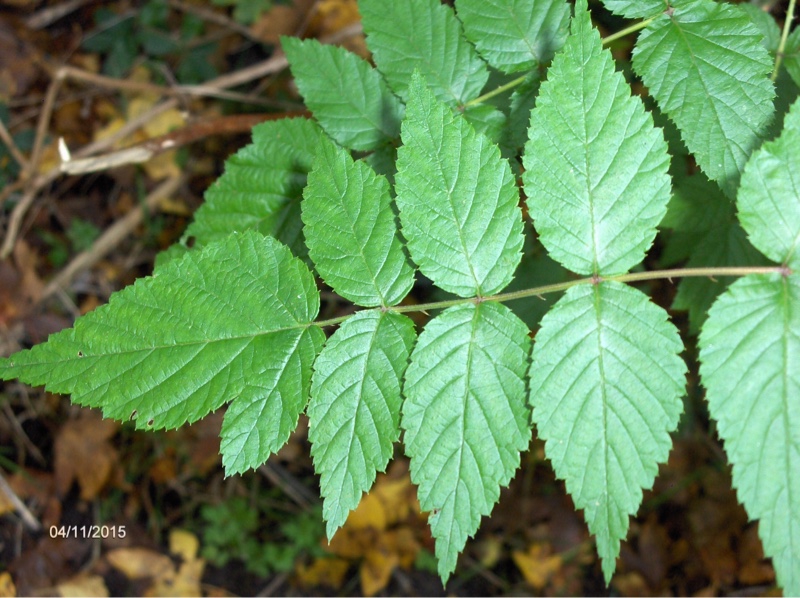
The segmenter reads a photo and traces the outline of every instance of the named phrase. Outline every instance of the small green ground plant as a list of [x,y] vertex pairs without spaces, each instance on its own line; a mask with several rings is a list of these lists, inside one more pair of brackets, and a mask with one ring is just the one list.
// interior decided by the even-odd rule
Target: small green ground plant
[[[679,284],[673,308],[689,311],[691,327],[699,333],[699,365],[709,410],[733,468],[733,483],[787,594],[800,594],[800,124],[798,30],[791,32],[792,0],[784,29],[756,6],[706,0],[603,0],[607,11],[640,21],[601,40],[584,0],[461,0],[452,8],[434,0],[360,0],[360,12],[375,66],[341,48],[288,38],[282,42],[300,91],[315,118],[268,122],[253,129],[253,142],[230,159],[180,243],[161,257],[153,276],[140,280],[47,342],[0,361],[0,376],[40,385],[144,429],[179,427],[227,404],[221,435],[222,461],[229,475],[257,467],[285,443],[305,410],[329,536],[334,534],[392,457],[394,442],[401,441],[435,540],[439,574],[445,582],[455,569],[458,556],[513,476],[535,430],[554,469],[585,517],[609,581],[632,516],[668,455],[681,413],[686,381],[685,342],[666,311],[631,283],[668,278]],[[607,46],[638,32],[631,69],[647,96],[635,95]],[[354,314],[321,321],[319,280],[359,307]],[[422,306],[402,303],[421,274],[450,296]],[[517,306],[563,292],[548,309],[526,310]],[[435,314],[420,331],[406,314],[414,310]],[[658,253],[642,263],[658,235]]]

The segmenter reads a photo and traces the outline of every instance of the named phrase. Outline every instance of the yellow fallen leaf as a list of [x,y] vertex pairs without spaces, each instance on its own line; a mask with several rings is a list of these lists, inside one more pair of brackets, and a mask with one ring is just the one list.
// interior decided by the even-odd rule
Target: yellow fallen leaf
[[196,560],[199,547],[199,541],[195,535],[188,531],[179,529],[175,529],[170,532],[169,541],[170,553],[181,557],[184,562],[190,562]]
[[145,548],[133,547],[135,548],[121,548],[110,551],[106,557],[109,563],[130,579],[153,578],[159,578],[174,572],[174,566],[172,560],[167,556]]
[[562,561],[560,555],[550,555],[548,549],[539,544],[532,544],[526,552],[518,551],[514,551],[512,555],[514,561],[528,583],[536,589],[541,590],[547,585],[551,578],[562,566]]
[[298,564],[295,571],[295,579],[299,584],[308,589],[321,586],[331,587],[336,589],[341,588],[346,574],[350,565],[348,561],[340,558],[324,557],[319,557],[310,565]]
[[83,596],[92,597],[100,597],[104,598],[109,596],[109,592],[104,582],[103,578],[97,575],[84,574],[83,573],[57,585],[58,593],[65,598],[79,598]]
[[2,572],[0,575],[0,598],[8,598],[16,596],[17,594],[16,588],[10,573],[6,572]]

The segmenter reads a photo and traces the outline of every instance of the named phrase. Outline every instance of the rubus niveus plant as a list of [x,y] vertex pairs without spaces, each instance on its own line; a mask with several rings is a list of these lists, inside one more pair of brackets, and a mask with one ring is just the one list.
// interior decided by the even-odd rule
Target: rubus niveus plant
[[[689,310],[692,331],[699,331],[700,369],[710,411],[733,468],[733,483],[788,594],[800,594],[800,100],[800,28],[790,34],[794,0],[782,32],[771,16],[753,6],[706,0],[604,0],[605,9],[639,22],[602,40],[584,0],[573,6],[564,0],[456,0],[454,9],[435,0],[361,0],[359,7],[375,66],[341,48],[288,38],[282,42],[299,89],[315,118],[274,121],[255,127],[252,143],[230,159],[180,244],[161,259],[153,276],[140,280],[47,342],[0,361],[0,377],[44,386],[147,429],[179,427],[227,404],[221,435],[222,462],[230,475],[257,467],[285,443],[303,411],[309,415],[313,460],[320,477],[328,534],[332,536],[390,460],[395,442],[401,440],[432,530],[443,581],[454,571],[458,555],[511,479],[535,429],[551,462],[594,534],[605,577],[610,580],[630,520],[669,452],[681,412],[685,384],[684,341],[665,310],[629,282],[678,279],[674,309]],[[639,31],[631,66],[647,93],[635,96],[605,45]],[[319,279],[359,308],[351,315],[319,321]],[[449,296],[428,305],[403,304],[418,272]],[[564,292],[547,311],[517,300],[558,292]],[[405,313],[439,310],[420,331]],[[658,251],[642,264],[658,233]]]

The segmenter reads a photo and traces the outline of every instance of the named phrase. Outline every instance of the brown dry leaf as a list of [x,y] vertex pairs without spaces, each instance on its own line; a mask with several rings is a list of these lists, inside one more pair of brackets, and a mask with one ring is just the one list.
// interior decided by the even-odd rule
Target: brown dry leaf
[[545,588],[554,574],[562,567],[562,560],[559,554],[554,555],[550,554],[550,548],[538,543],[531,544],[526,552],[520,551],[514,551],[512,554],[513,560],[523,575],[527,583],[536,589],[541,590]]
[[64,582],[58,584],[56,588],[61,596],[65,598],[79,598],[83,596],[92,597],[109,597],[109,592],[101,576],[82,573]]
[[8,598],[12,597],[17,596],[16,588],[10,573],[6,572],[2,572],[0,575],[0,598]]
[[14,26],[9,24],[5,19],[0,19],[0,100],[6,101],[16,96],[23,95],[37,78],[38,70],[35,64],[35,57],[29,45],[19,38]]
[[62,496],[66,494],[75,479],[79,483],[81,499],[93,500],[110,480],[118,463],[118,452],[108,441],[117,431],[119,424],[112,420],[103,419],[99,414],[92,411],[84,411],[81,418],[67,421],[60,429],[55,440],[55,481],[57,493]]
[[[335,34],[349,26],[360,22],[361,18],[358,11],[357,0],[320,0],[317,5],[317,9],[311,20],[309,31],[319,38]],[[368,58],[369,54],[363,35],[358,35],[343,40],[342,45],[351,51]]]
[[748,586],[770,584],[774,582],[775,574],[772,565],[764,559],[763,546],[758,536],[758,525],[752,525],[745,530],[738,543],[738,557],[741,565],[738,572],[738,579],[741,584]]
[[275,5],[268,11],[262,14],[252,25],[250,29],[252,35],[265,43],[275,45],[280,44],[280,35],[296,35],[301,28],[309,11],[314,4],[314,0],[294,0],[291,5]]

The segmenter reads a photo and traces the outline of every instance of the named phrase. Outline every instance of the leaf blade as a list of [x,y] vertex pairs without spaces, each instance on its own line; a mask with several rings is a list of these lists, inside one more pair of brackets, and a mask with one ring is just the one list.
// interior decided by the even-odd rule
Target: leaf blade
[[631,97],[629,87],[620,73],[616,72],[610,53],[602,48],[598,32],[592,27],[585,1],[578,1],[571,32],[562,52],[552,61],[547,82],[543,83],[531,116],[529,135],[523,160],[526,170],[523,176],[529,211],[541,240],[552,257],[576,273],[608,275],[623,273],[640,262],[655,237],[657,225],[665,213],[670,194],[669,159],[666,142],[639,98]]
[[800,196],[800,155],[797,150],[800,139],[800,99],[793,104],[785,118],[783,131],[777,139],[767,143],[755,152],[745,168],[737,201],[739,218],[753,245],[769,258],[795,269],[800,267]]
[[761,45],[762,35],[744,12],[731,5],[714,3],[710,0],[693,0],[674,7],[671,15],[663,14],[647,27],[639,38],[633,57],[634,68],[657,101],[660,107],[676,124],[686,145],[706,175],[717,182],[728,196],[734,197],[742,170],[749,156],[761,141],[773,114],[774,87],[769,79],[772,62],[766,49]]
[[357,304],[370,307],[395,305],[402,300],[414,284],[414,270],[406,258],[392,209],[389,185],[385,177],[376,175],[366,163],[353,160],[346,151],[329,142],[322,142],[305,190],[302,206],[302,214],[309,253],[320,274],[337,293]]
[[527,447],[531,433],[525,398],[525,380],[530,344],[525,325],[505,306],[491,302],[453,306],[428,323],[413,350],[404,385],[405,400],[401,423],[407,455],[411,458],[412,481],[418,485],[418,495],[422,509],[430,512],[429,521],[435,539],[439,574],[445,581],[455,567],[458,554],[477,529],[482,515],[487,515],[499,497],[500,487],[509,482],[519,464],[519,453]]
[[399,136],[403,107],[399,100],[389,89],[378,72],[359,56],[338,46],[324,45],[313,39],[304,40],[283,36],[281,42],[297,85],[307,105],[326,132],[341,145],[356,150],[373,150],[383,146]]
[[393,451],[393,444],[401,436],[399,427],[402,379],[416,334],[413,322],[403,315],[390,312],[362,311],[346,321],[330,338],[316,362],[308,411],[310,426],[309,435],[316,472],[321,476],[320,488],[323,499],[323,516],[327,523],[327,532],[329,539],[345,521],[350,511],[357,507],[363,492],[368,491],[375,479],[377,471],[384,471]]
[[681,410],[686,368],[678,354],[684,349],[676,328],[669,323],[667,314],[637,290],[617,282],[605,282],[598,285],[583,285],[570,288],[542,320],[532,355],[530,399],[539,437],[546,441],[545,451],[558,477],[564,480],[577,508],[583,509],[590,531],[595,534],[606,580],[610,580],[620,548],[620,540],[626,536],[630,516],[637,511],[642,499],[642,489],[651,487],[658,470],[658,463],[665,461],[672,443],[668,432],[676,428]]
[[508,284],[520,259],[523,240],[521,212],[518,205],[518,196],[509,164],[501,158],[499,149],[433,96],[419,77],[415,77],[401,134],[404,144],[398,151],[396,189],[400,218],[410,254],[422,273],[442,289],[467,297],[477,294],[487,296],[500,290]]
[[441,100],[451,105],[460,105],[479,95],[488,78],[488,69],[464,35],[461,25],[451,8],[442,4],[437,0],[406,0],[388,3],[381,0],[360,0],[359,9],[367,37],[366,41],[378,68],[394,92],[405,102],[408,98],[408,87],[415,69],[419,70]]
[[480,54],[495,68],[507,73],[531,69],[540,63],[549,62],[566,40],[570,11],[569,6],[564,0],[548,0],[544,2],[533,0],[458,0],[456,4],[457,13],[463,24],[467,36],[476,46]]
[[227,237],[231,232],[257,230],[263,234],[273,236],[288,245],[296,255],[303,255],[305,251],[300,220],[300,198],[319,143],[323,135],[318,125],[308,119],[298,118],[266,122],[253,127],[253,141],[226,161],[225,171],[205,193],[205,202],[196,212],[185,234],[186,238],[193,237],[197,246]]
[[800,394],[800,283],[797,276],[753,275],[735,281],[714,305],[700,335],[700,370],[711,415],[717,422],[717,429],[733,468],[733,485],[750,518],[759,519],[759,533],[767,556],[772,557],[778,581],[787,596],[800,593],[800,482],[796,474],[800,465],[800,410],[796,399]]

